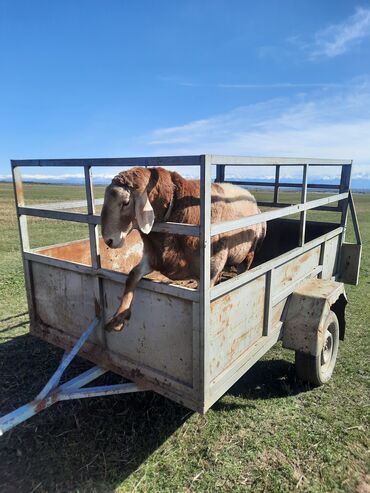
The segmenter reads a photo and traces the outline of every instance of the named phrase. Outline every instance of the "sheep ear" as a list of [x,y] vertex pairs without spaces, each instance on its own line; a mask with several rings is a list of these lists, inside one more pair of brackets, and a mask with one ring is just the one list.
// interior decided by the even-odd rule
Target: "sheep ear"
[[152,228],[155,218],[153,209],[148,198],[147,191],[146,193],[146,189],[142,194],[137,197],[135,201],[135,213],[138,224],[141,231],[146,234],[149,234]]

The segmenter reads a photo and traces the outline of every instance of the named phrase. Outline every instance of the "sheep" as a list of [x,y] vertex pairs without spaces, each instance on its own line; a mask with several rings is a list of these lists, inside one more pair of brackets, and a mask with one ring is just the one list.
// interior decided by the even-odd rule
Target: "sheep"
[[[141,261],[129,273],[121,303],[115,314],[105,326],[106,330],[121,331],[131,315],[131,308],[135,289],[141,278],[155,270],[173,280],[199,279],[200,258],[199,251],[199,237],[151,232],[154,223],[167,221],[192,224],[200,224],[200,180],[187,180],[177,173],[159,167],[153,168],[136,167],[118,174],[106,189],[101,215],[102,235],[107,246],[111,248],[121,248],[128,233],[134,229],[139,230],[144,246]],[[260,246],[266,234],[266,223],[262,223],[213,237],[211,247],[211,287],[217,282],[225,266],[237,266],[238,272],[249,269],[256,251]],[[260,213],[255,198],[248,190],[229,184],[212,183],[211,196],[211,223],[217,223],[240,218]]]

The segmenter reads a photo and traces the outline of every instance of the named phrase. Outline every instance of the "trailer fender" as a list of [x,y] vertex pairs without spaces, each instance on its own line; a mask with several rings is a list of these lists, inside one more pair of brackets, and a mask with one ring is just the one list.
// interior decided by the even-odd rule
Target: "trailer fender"
[[330,280],[315,279],[307,280],[295,291],[290,295],[283,325],[283,347],[314,356],[318,356],[322,350],[325,334],[325,322],[330,310],[334,311],[339,321],[340,339],[343,340],[345,329],[345,318],[344,316],[347,299],[343,283]]

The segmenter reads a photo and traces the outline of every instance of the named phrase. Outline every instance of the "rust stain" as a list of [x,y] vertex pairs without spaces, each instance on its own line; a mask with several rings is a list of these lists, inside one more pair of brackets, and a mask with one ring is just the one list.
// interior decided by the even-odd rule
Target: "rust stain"
[[24,203],[24,192],[23,183],[21,182],[15,181],[15,187],[17,199],[19,205],[23,205]]
[[[140,248],[142,244],[141,237],[137,231],[132,231],[126,238],[124,247],[125,251],[130,251],[130,255],[122,255],[122,249],[111,249],[107,247],[102,238],[99,239],[99,243],[101,264],[103,268],[107,268],[111,270],[117,270],[127,274],[140,262],[141,258]],[[45,248],[39,251],[40,254],[68,261],[71,261],[91,266],[90,244],[88,239],[53,247]]]
[[47,402],[50,402],[51,399],[51,404],[57,402],[57,394],[55,393],[45,398],[40,401],[34,401],[34,408],[36,413],[38,413],[46,409],[47,405]]

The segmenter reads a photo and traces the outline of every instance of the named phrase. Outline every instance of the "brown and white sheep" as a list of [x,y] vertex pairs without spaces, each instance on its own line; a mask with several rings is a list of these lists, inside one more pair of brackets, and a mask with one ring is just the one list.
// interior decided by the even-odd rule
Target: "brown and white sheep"
[[[154,223],[167,221],[192,224],[200,224],[200,180],[187,180],[176,172],[172,172],[159,167],[153,168],[136,167],[118,174],[106,189],[103,208],[101,214],[102,233],[105,243],[112,248],[119,248],[123,246],[125,238],[131,230],[138,229],[141,233],[144,246],[142,260],[129,274],[119,308],[106,326],[106,330],[121,330],[131,314],[131,307],[135,288],[142,277],[155,270],[174,280],[199,278],[200,257],[199,250],[199,237],[151,232]],[[262,242],[266,233],[266,223],[260,224],[218,235],[212,238],[211,251],[211,287],[215,284],[226,265],[237,266],[240,273],[250,267],[256,250]],[[251,193],[244,189],[230,184],[213,183],[212,188],[211,223],[217,223],[237,219],[260,213],[255,199]]]

